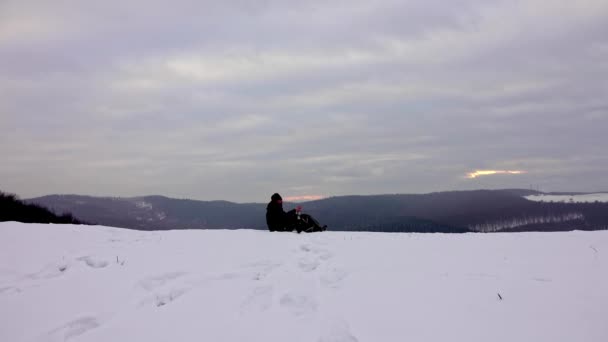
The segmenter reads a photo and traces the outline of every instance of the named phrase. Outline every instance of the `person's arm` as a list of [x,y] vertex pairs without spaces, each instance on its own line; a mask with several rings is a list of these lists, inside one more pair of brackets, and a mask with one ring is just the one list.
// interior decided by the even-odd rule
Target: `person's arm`
[[297,207],[293,209],[285,213],[285,214],[290,215],[292,215],[298,212],[301,212],[302,211],[302,207],[298,205],[299,206],[295,206]]

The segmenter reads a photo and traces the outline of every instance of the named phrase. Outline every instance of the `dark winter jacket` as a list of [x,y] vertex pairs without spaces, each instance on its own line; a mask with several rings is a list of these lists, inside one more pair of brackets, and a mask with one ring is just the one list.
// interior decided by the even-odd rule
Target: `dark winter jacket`
[[290,221],[290,214],[295,211],[286,212],[283,210],[282,203],[278,203],[277,201],[271,201],[267,207],[266,219],[267,225],[270,231],[282,231],[287,226]]

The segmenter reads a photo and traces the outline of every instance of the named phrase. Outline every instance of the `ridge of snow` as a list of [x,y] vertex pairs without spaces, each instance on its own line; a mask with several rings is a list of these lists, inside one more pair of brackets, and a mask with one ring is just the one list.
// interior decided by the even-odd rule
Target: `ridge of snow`
[[570,341],[608,342],[608,231],[547,233],[433,234],[330,232],[311,234],[272,233],[252,230],[200,230],[144,232],[97,226],[46,225],[0,222],[0,341],[68,341],[72,342],[141,341],[296,341],[328,342],[477,341]]
[[152,210],[153,208],[153,204],[145,201],[137,201],[133,203],[135,204],[135,206],[140,209]]
[[535,224],[558,223],[581,220],[585,218],[582,213],[574,212],[562,214],[549,216],[532,216],[492,222],[470,225],[469,228],[474,231],[481,232],[495,232],[510,228],[522,227],[523,226]]
[[532,201],[551,202],[565,202],[584,203],[588,203],[597,201],[602,202],[608,202],[608,193],[593,193],[591,194],[569,195],[557,195],[545,194],[524,196],[524,198]]

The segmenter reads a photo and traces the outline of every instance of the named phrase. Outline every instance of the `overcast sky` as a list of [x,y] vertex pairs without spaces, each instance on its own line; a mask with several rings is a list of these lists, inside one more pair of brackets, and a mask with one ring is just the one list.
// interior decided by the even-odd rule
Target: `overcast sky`
[[[415,193],[457,189],[538,187],[545,191],[608,191],[608,0],[557,0],[273,1],[143,1],[48,1],[0,0],[0,190],[16,193],[24,198],[55,193],[124,196],[156,194],[184,198],[266,202],[274,191],[287,196],[330,196],[350,194]],[[471,178],[466,175],[477,170],[522,171],[484,174]]]

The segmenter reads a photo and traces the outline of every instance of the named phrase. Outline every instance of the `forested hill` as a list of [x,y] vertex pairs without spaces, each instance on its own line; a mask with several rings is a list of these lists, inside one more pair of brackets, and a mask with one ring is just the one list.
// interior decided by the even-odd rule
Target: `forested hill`
[[[548,231],[581,229],[595,230],[608,228],[608,203],[556,203],[531,201],[521,197],[541,193],[528,190],[509,189],[505,190],[488,190],[441,192],[426,194],[362,196],[341,196],[303,203],[304,211],[314,216],[333,230],[399,232],[408,232],[527,231],[531,230]],[[53,195],[28,200],[60,212],[70,212],[80,219],[99,224],[144,230],[187,229],[230,229],[243,228],[266,229],[265,218],[265,203],[251,203],[241,204],[224,201],[200,201],[153,196],[126,198],[93,197],[70,195]],[[293,204],[285,203],[285,210],[293,209]]]
[[60,215],[56,214],[41,206],[36,204],[22,202],[16,195],[0,192],[0,222],[15,221],[27,223],[45,223],[68,224],[79,224],[83,223],[74,218],[71,214],[64,212]]

